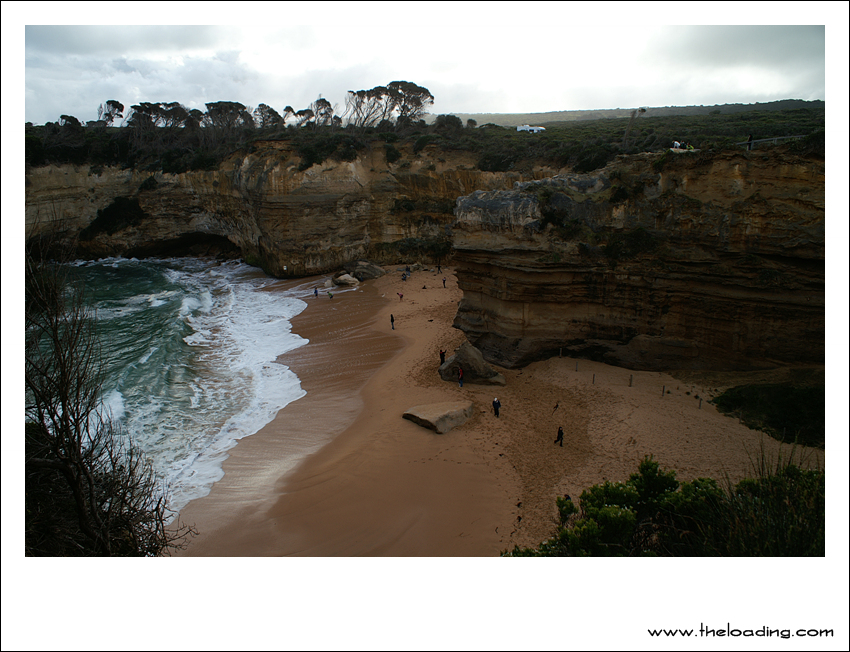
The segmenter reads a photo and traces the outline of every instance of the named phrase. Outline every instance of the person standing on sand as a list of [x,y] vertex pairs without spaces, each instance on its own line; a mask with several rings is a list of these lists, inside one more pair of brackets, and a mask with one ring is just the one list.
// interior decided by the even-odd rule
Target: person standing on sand
[[493,401],[493,407],[495,415],[495,417],[499,418],[499,410],[501,406],[501,404],[498,398],[496,396]]
[[391,313],[391,325],[393,331],[394,329],[394,317]]
[[445,362],[445,359],[446,351],[441,349],[440,352],[440,363],[441,367]]
[[559,443],[560,441],[560,446],[563,447],[563,438],[564,434],[563,429],[560,425],[559,427],[556,439],[553,443]]
[[333,296],[334,295],[330,292],[328,292],[328,295],[331,300],[332,300]]
[[399,297],[400,301],[403,300],[403,294],[401,293],[397,293]]
[[463,377],[464,373],[462,367],[458,367],[458,377],[459,387],[462,388],[463,386]]
[[445,277],[442,279],[444,288],[446,287],[446,279]]
[[314,295],[317,299],[318,295],[318,288],[314,288]]
[[437,265],[438,273],[441,273],[441,266],[439,264]]

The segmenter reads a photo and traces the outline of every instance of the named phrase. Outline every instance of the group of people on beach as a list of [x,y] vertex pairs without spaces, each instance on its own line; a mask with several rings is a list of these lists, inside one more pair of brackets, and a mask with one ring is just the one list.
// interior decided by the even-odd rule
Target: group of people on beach
[[[501,403],[497,396],[492,401],[493,412],[497,419],[501,408]],[[458,366],[457,373],[458,386],[462,389],[464,381],[464,371],[462,366]],[[553,442],[563,447],[563,442],[564,434],[563,427],[559,426],[556,439]],[[440,359],[440,365],[445,364],[447,351],[441,348],[439,351]],[[409,265],[402,275],[402,281],[406,281],[411,272]],[[393,313],[390,316],[391,329],[395,331],[395,319]],[[314,296],[318,298],[318,288],[314,288]],[[678,141],[674,143],[674,148],[680,148],[680,144]],[[403,300],[403,293],[397,293],[400,300]],[[446,286],[446,277],[442,279],[444,288]],[[329,298],[333,299],[333,294],[328,291]],[[437,271],[441,271],[439,267]]]

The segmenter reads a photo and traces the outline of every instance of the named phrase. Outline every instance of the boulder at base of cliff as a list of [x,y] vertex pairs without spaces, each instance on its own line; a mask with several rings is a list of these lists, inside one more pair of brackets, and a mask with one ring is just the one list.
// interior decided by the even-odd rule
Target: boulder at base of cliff
[[346,272],[361,282],[366,280],[378,278],[382,276],[386,273],[382,268],[375,264],[364,260],[358,260],[356,263],[346,266]]
[[460,401],[458,402],[447,402],[416,406],[408,410],[403,414],[403,418],[410,420],[421,426],[435,431],[439,434],[443,434],[464,423],[473,415],[474,405],[469,401]]
[[486,363],[480,351],[467,342],[463,344],[439,368],[439,372],[442,379],[448,381],[457,381],[457,373],[458,367],[462,367],[464,371],[464,382],[468,383],[486,385],[497,385],[504,386],[506,382],[505,378]]
[[359,284],[359,280],[346,273],[341,273],[343,274],[338,275],[333,278],[333,284],[340,286],[355,286]]

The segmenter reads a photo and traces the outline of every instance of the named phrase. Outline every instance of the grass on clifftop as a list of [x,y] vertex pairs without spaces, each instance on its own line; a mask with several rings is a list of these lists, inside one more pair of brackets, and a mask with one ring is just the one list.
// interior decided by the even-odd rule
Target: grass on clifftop
[[37,167],[52,164],[90,164],[94,173],[105,165],[166,173],[216,169],[221,162],[236,152],[248,152],[268,141],[288,141],[299,157],[299,170],[328,160],[349,161],[356,159],[360,152],[373,147],[385,151],[388,164],[404,165],[400,150],[410,149],[415,157],[435,157],[454,151],[471,152],[478,156],[478,170],[498,172],[529,170],[535,166],[568,167],[583,174],[602,167],[620,154],[666,151],[676,139],[704,150],[742,149],[736,144],[752,136],[757,139],[821,133],[805,151],[823,152],[824,108],[800,108],[780,111],[754,110],[739,113],[680,116],[665,115],[550,123],[544,133],[534,134],[492,124],[465,127],[455,116],[439,116],[431,126],[422,121],[365,128],[334,126],[310,127],[280,126],[262,128],[245,124],[218,131],[209,128],[175,129],[160,127],[138,133],[129,127],[91,128],[81,126],[77,121],[25,127],[25,157],[28,166]]

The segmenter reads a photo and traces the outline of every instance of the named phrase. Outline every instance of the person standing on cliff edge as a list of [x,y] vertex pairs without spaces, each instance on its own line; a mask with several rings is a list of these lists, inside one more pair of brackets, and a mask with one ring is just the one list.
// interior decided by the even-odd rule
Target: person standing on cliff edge
[[496,396],[493,401],[493,406],[495,417],[499,418],[499,410],[501,406],[501,404],[498,398]]
[[559,443],[560,441],[560,446],[563,447],[563,438],[564,434],[563,429],[560,425],[559,427],[556,439],[553,443]]

